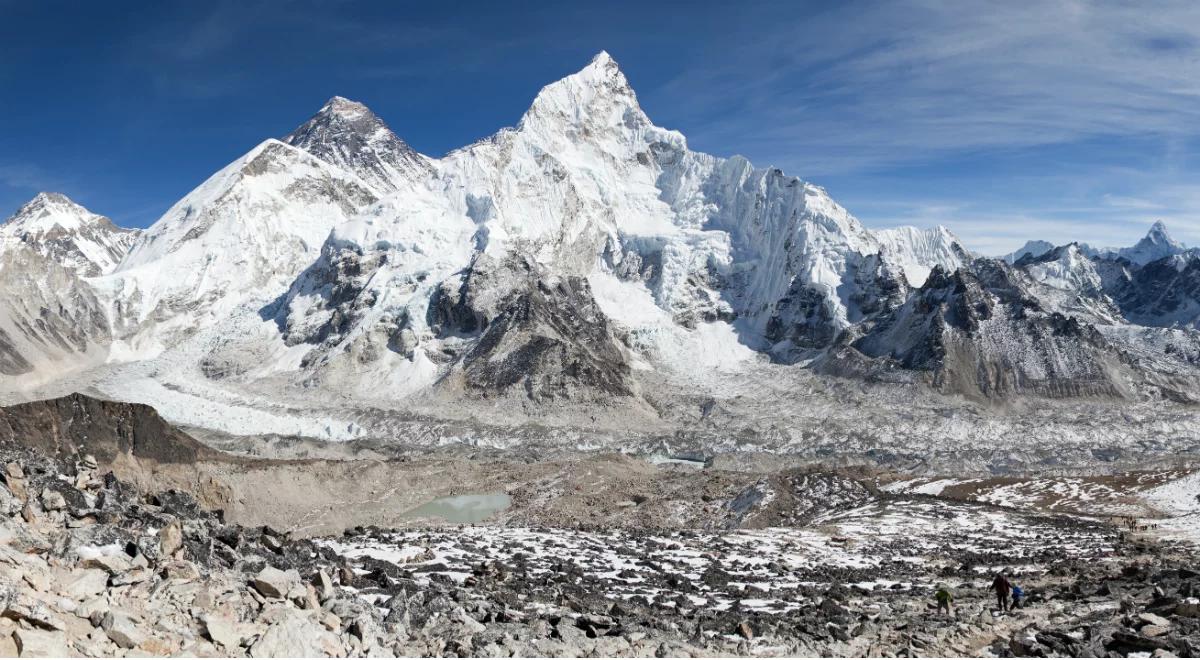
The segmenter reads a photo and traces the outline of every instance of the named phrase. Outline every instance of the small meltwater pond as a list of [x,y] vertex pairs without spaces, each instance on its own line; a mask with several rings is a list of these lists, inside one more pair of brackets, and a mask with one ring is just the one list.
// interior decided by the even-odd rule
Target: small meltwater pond
[[426,503],[404,513],[405,518],[440,518],[451,523],[477,523],[482,522],[494,514],[508,508],[511,504],[511,497],[504,493],[490,493],[488,494],[472,494],[442,497]]

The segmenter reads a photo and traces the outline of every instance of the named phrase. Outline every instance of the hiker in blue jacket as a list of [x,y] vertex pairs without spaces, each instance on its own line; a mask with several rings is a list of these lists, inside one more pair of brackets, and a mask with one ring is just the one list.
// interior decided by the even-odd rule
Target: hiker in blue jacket
[[1014,584],[1012,587],[1011,597],[1012,595],[1012,603],[1011,607],[1014,609],[1021,608],[1024,595],[1023,589],[1019,586]]

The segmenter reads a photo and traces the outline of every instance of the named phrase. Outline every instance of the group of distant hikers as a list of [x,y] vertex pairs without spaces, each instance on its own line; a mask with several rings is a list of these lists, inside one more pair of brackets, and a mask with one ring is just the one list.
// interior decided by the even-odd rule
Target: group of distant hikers
[[[1146,523],[1135,518],[1127,516],[1118,517],[1116,521],[1129,531],[1146,531],[1158,529],[1158,523]],[[1200,495],[1197,499],[1200,500]]]
[[[1002,613],[1023,607],[1024,590],[1018,585],[1012,583],[1003,571],[995,576],[991,586],[996,595],[998,608]],[[935,595],[938,613],[944,612],[949,616],[953,616],[953,609],[954,597],[948,586],[943,583],[938,585]]]

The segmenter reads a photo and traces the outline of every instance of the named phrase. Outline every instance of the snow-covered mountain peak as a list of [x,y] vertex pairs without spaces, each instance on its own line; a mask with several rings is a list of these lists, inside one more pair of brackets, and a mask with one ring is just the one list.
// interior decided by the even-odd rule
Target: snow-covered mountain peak
[[1145,236],[1135,246],[1122,251],[1122,255],[1136,263],[1145,263],[1181,253],[1185,250],[1184,245],[1173,239],[1162,221],[1156,221]]
[[1160,220],[1153,223],[1145,239],[1157,243],[1174,244],[1179,245],[1170,235],[1164,222]]
[[1011,264],[1015,263],[1023,258],[1028,257],[1036,258],[1041,256],[1057,247],[1052,243],[1042,240],[1029,240],[1021,248],[1002,257],[1007,262]]
[[365,105],[336,95],[328,101],[315,115],[284,138],[284,142],[308,152],[326,162],[355,174],[379,193],[388,193],[407,186],[428,174],[432,169],[428,159],[414,150],[391,131],[389,127]]
[[1057,247],[1037,257],[1028,257],[1017,265],[1024,264],[1028,273],[1041,283],[1061,289],[1077,289],[1085,279],[1091,286],[1099,287],[1099,281],[1094,264],[1087,249],[1074,242],[1066,245]]
[[341,96],[334,96],[328,100],[317,115],[336,115],[349,120],[357,119],[366,115],[374,115],[364,104],[346,98]]
[[[1095,248],[1085,243],[1076,243],[1078,249],[1086,256],[1112,259],[1121,258],[1140,266],[1168,257],[1184,253],[1188,248],[1170,236],[1165,224],[1161,221],[1156,221],[1144,237],[1135,246],[1118,248]],[[1054,250],[1057,246],[1044,240],[1029,240],[1023,248],[1002,257],[1009,263],[1015,264],[1024,258],[1037,259]]]
[[83,276],[94,276],[110,271],[121,259],[137,235],[137,231],[119,228],[107,217],[93,213],[61,193],[41,192],[0,226],[0,253],[8,244],[22,243],[36,252]]
[[1131,249],[1136,250],[1156,250],[1163,253],[1162,257],[1179,253],[1185,250],[1184,245],[1173,238],[1162,220],[1154,222],[1146,235]]
[[18,226],[24,231],[48,231],[55,227],[65,230],[74,230],[83,224],[97,222],[110,222],[106,217],[92,213],[63,194],[54,192],[40,192],[3,223],[7,226]]
[[329,164],[310,153],[270,138],[219,171],[170,208],[143,236],[113,274],[113,286],[140,305],[126,311],[139,320],[153,314],[162,320],[178,314],[192,327],[202,318],[219,319],[246,301],[264,302],[284,291],[302,269],[313,262],[330,231],[378,200],[378,196],[355,174]]
[[541,90],[522,119],[520,128],[529,128],[533,125],[558,125],[570,129],[583,128],[586,123],[607,126],[623,124],[633,127],[648,125],[649,121],[638,104],[635,93],[617,64],[607,52],[601,51],[588,65],[578,72],[546,86]]

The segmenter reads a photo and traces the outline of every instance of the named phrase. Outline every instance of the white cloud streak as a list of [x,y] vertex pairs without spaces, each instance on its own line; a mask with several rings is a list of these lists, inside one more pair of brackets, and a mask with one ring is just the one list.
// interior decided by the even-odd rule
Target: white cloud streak
[[[916,0],[908,2],[847,2],[814,14],[790,5],[772,6],[729,26],[731,47],[717,50],[650,96],[655,105],[673,108],[666,120],[686,125],[695,147],[720,152],[729,144],[761,164],[770,163],[819,183],[825,178],[855,179],[928,167],[926,182],[950,169],[979,166],[980,174],[947,178],[943,191],[881,192],[842,200],[870,225],[946,224],[982,253],[1011,251],[1029,238],[1121,244],[1136,240],[1154,220],[1162,219],[1185,242],[1200,244],[1200,192],[1191,144],[1200,142],[1200,2],[1135,3],[1052,0],[1041,2]],[[1016,155],[1041,153],[1063,160],[1031,161],[1029,172],[999,171],[988,181],[988,164]],[[1008,188],[1008,195],[984,194],[983,189]],[[1141,153],[1155,144],[1164,154]],[[1044,183],[1049,178],[1062,183],[1058,190]]]
[[696,109],[687,124],[701,126],[706,139],[728,144],[748,144],[775,163],[800,166],[809,175],[844,172],[981,148],[1010,148],[1060,143],[1100,136],[1193,134],[1200,118],[1200,3],[1166,3],[1153,6],[1079,2],[919,2],[846,5],[789,25],[785,10],[771,33],[734,36],[743,46],[722,52],[720,60],[706,61],[655,93],[688,100],[678,107]]

